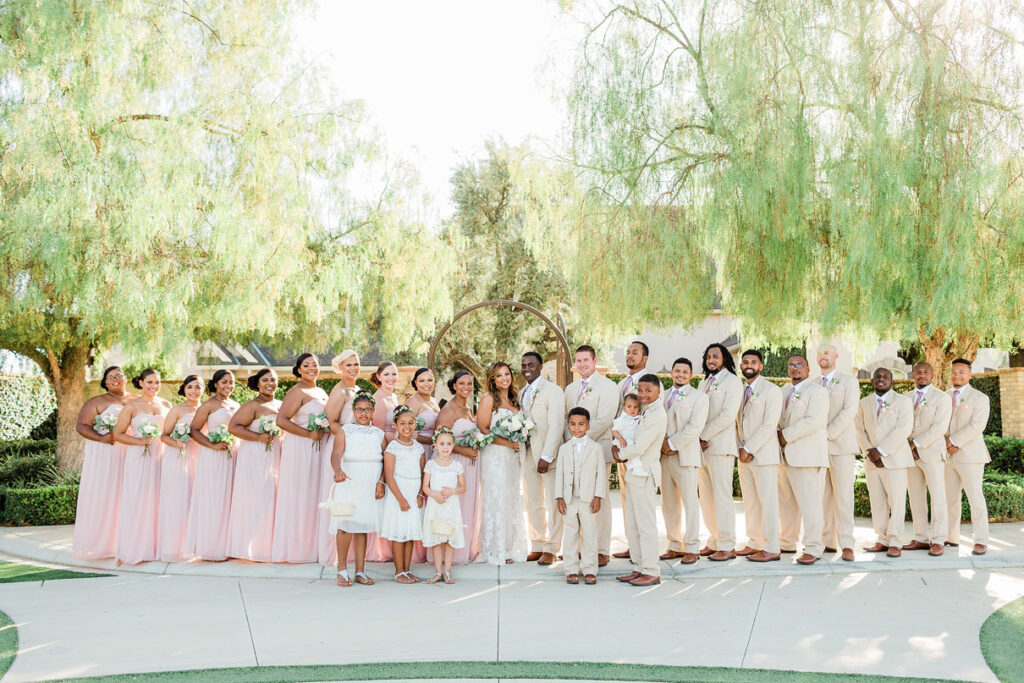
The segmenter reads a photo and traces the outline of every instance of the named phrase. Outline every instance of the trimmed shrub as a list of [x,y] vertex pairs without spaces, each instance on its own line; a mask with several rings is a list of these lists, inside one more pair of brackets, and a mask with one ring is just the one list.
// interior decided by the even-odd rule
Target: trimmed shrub
[[38,440],[22,439],[23,440],[0,442],[0,463],[6,462],[9,458],[16,458],[25,457],[41,453],[56,453],[56,444],[55,440],[49,439]]
[[[983,488],[990,520],[1001,521],[1015,521],[1024,520],[1024,475],[985,471]],[[854,486],[854,512],[857,517],[870,517],[870,502],[865,478],[857,477]],[[962,511],[962,518],[965,522],[970,520],[970,509],[966,496],[962,495],[961,499]],[[911,519],[908,495],[906,514],[907,520]]]
[[36,488],[0,488],[0,500],[3,506],[0,512],[0,521],[7,524],[22,525],[61,525],[74,523],[79,485],[65,485]]
[[52,484],[54,476],[58,470],[55,452],[38,452],[30,454],[11,457],[0,464],[0,486],[27,487]]
[[1018,438],[985,435],[984,438],[993,462],[986,467],[987,471],[1024,474],[1024,439]]
[[55,411],[57,398],[45,377],[26,375],[0,375],[0,441],[10,441],[28,437],[33,428],[45,421],[49,415]]
[[57,411],[53,410],[50,414],[44,421],[34,427],[28,435],[28,439],[33,440],[56,440],[57,428]]

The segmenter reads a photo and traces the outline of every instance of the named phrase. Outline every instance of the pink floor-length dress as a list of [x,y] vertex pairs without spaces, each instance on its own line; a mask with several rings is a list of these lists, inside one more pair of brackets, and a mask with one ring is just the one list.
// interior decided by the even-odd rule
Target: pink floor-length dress
[[[159,560],[165,562],[184,562],[190,559],[185,553],[185,538],[199,446],[193,439],[184,443],[181,448],[164,447],[161,470],[159,519],[157,539]],[[186,420],[191,421],[190,414]]]
[[[336,534],[330,532],[331,517],[329,508],[320,508],[318,512],[318,562],[324,566],[337,566],[337,553]],[[334,472],[331,463],[331,455],[335,438],[332,433],[325,444],[320,483],[320,502],[327,501],[334,482]],[[344,425],[353,422],[352,401],[351,397],[343,406],[339,418],[339,424]]]
[[[274,516],[281,451],[281,440],[275,439],[268,450],[268,445],[257,441],[242,440],[238,448],[229,520],[227,553],[231,557],[260,562],[270,562],[272,558],[272,542],[274,527]],[[247,428],[252,431],[258,431],[260,418],[256,418]]]
[[[366,561],[373,562],[390,562],[393,558],[390,541],[375,534],[369,534],[367,538],[367,552]],[[385,411],[385,420],[384,433],[394,433],[394,418],[393,409]],[[350,551],[350,556],[353,551]]]
[[[458,496],[463,520],[466,526],[465,533],[466,542],[463,548],[455,549],[453,560],[455,564],[468,564],[476,559],[480,550],[480,530],[482,518],[479,500],[480,496],[479,463],[467,457],[454,452],[452,457],[463,465],[466,488],[465,493]],[[465,433],[477,427],[474,421],[464,418],[458,418],[453,425],[453,431],[457,439],[462,438]]]
[[[311,439],[293,434],[286,434],[281,450],[279,482],[275,513],[272,550],[272,562],[313,563],[318,561],[320,483],[323,457],[327,445],[327,437],[318,443]],[[305,429],[310,415],[324,412],[328,396],[322,389],[317,389],[318,397],[302,405],[291,418],[294,424]]]
[[[115,556],[117,545],[117,527],[124,460],[124,444],[108,444],[86,440],[84,458],[76,509],[76,518],[73,533],[73,553],[75,557],[83,559],[111,558]],[[119,415],[124,406],[112,403],[101,414]]]
[[[193,488],[186,531],[185,555],[191,558],[215,561],[227,559],[227,540],[233,476],[236,461],[235,452],[237,445],[235,441],[227,451],[211,449],[203,446],[199,447]],[[223,407],[210,413],[207,422],[208,432],[228,423],[234,413]]]
[[[124,464],[118,521],[117,546],[116,559],[122,563],[132,565],[156,560],[158,556],[157,549],[159,502],[163,444],[159,439],[154,439],[146,446],[128,445],[125,450]],[[140,437],[139,428],[146,423],[152,423],[162,430],[163,415],[140,414],[132,418],[130,432],[132,436]]]

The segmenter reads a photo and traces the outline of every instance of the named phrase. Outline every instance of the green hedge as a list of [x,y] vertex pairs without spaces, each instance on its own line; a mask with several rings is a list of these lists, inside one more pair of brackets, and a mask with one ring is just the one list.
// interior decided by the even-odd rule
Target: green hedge
[[[985,471],[983,489],[990,519],[1001,521],[1017,521],[1024,520],[1024,475]],[[858,477],[855,481],[855,515],[861,517],[870,517],[870,500],[865,479]],[[962,517],[965,522],[970,519],[970,509],[966,496],[961,495]],[[907,520],[911,519],[908,496],[906,512]]]
[[990,454],[992,461],[987,467],[988,471],[1024,474],[1024,439],[1018,438],[985,435],[984,438]]
[[0,522],[17,525],[61,525],[74,523],[79,485],[66,485],[37,488],[0,488]]
[[45,421],[49,415],[55,411],[56,405],[55,395],[47,380],[42,376],[19,375],[0,375],[0,441],[10,441],[28,437],[33,428]]

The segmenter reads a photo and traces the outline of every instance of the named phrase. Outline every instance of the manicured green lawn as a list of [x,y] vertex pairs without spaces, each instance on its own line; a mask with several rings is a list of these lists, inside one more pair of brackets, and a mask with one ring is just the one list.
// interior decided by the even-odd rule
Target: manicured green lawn
[[19,641],[17,627],[6,613],[0,612],[0,679],[4,676],[12,664],[17,653]]
[[981,649],[988,665],[1000,680],[1006,683],[1024,681],[1024,597],[1006,605],[989,616],[981,628],[980,635]]
[[60,569],[53,569],[24,564],[0,561],[0,583],[8,583],[30,581],[37,581],[99,577],[112,576],[109,574],[83,572]]

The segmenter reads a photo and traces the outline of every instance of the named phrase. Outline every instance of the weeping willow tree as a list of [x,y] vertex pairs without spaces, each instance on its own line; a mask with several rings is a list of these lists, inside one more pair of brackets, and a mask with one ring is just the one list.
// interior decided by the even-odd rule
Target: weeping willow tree
[[1022,244],[1019,86],[1021,71],[1021,7],[1009,0],[974,2],[747,2],[716,0],[692,3],[653,1],[608,5],[590,20],[593,27],[582,47],[570,96],[574,159],[591,185],[591,238],[580,246],[579,280],[589,296],[587,314],[605,319],[628,314],[684,325],[704,318],[714,292],[748,335],[786,344],[810,333],[854,332],[916,341],[941,371],[952,354],[971,353],[981,340],[1004,345],[1019,330]]
[[73,425],[83,400],[86,370],[98,353],[118,343],[130,353],[168,353],[195,340],[295,339],[296,343],[358,337],[369,325],[379,329],[385,345],[404,345],[450,310],[444,293],[429,278],[433,265],[407,257],[416,252],[420,234],[402,221],[401,189],[390,184],[377,203],[367,204],[345,192],[347,177],[376,159],[376,137],[358,103],[338,100],[314,64],[299,60],[291,44],[291,20],[302,3],[216,2],[165,3],[126,1],[0,3],[0,345],[36,360],[58,396],[58,455],[63,465],[75,465],[82,450]]

